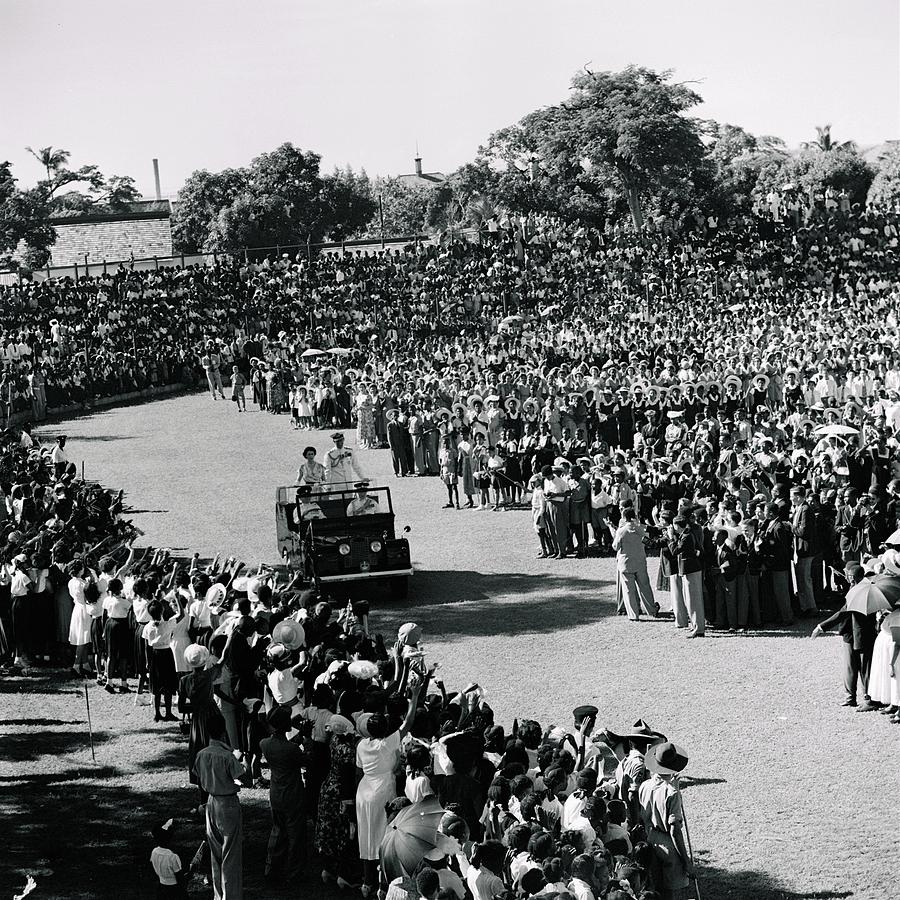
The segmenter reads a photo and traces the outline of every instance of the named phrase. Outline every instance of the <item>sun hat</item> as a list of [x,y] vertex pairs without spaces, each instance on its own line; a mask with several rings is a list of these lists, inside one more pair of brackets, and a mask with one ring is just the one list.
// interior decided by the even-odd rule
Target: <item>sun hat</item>
[[286,646],[280,642],[276,642],[269,645],[266,651],[266,656],[269,661],[275,663],[279,663],[289,658],[290,652]]
[[305,644],[305,631],[302,625],[298,622],[292,619],[286,619],[276,624],[272,632],[272,638],[273,642],[282,644],[289,650],[297,650]]
[[649,748],[645,756],[645,767],[648,771],[663,775],[675,775],[684,770],[688,763],[689,759],[685,750],[672,742],[664,741]]
[[421,627],[414,623],[409,622],[402,624],[398,630],[398,640],[403,644],[418,644],[421,640]]
[[357,660],[350,663],[348,667],[348,671],[351,676],[359,680],[369,680],[375,677],[378,673],[378,667],[375,663],[368,660]]
[[225,585],[218,583],[213,583],[206,592],[204,599],[211,607],[219,607],[225,599],[227,592]]
[[186,649],[184,653],[185,662],[192,668],[198,668],[205,665],[210,656],[209,650],[204,646],[197,644],[191,644]]
[[638,719],[631,727],[625,727],[618,731],[608,728],[604,729],[602,736],[611,738],[616,744],[625,740],[645,740],[653,743],[665,741],[666,737],[661,733],[652,729],[643,719]]

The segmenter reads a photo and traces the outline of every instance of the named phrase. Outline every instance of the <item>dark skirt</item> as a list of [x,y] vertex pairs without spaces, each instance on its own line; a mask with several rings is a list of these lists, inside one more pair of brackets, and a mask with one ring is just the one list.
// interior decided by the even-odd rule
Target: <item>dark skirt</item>
[[127,619],[108,618],[105,627],[105,635],[106,645],[111,667],[115,666],[123,660],[129,660],[131,653],[131,641],[132,633],[129,628]]
[[220,714],[216,705],[195,706],[191,712],[191,721],[189,738],[188,759],[189,777],[190,783],[200,786],[200,781],[194,770],[194,765],[198,753],[209,745],[210,741],[209,732],[209,721]]
[[100,661],[106,654],[105,627],[104,622],[102,617],[93,617],[91,624],[91,642],[95,660]]
[[174,655],[169,647],[162,649],[149,649],[148,657],[150,684],[154,693],[174,695],[178,688],[178,678],[175,666]]

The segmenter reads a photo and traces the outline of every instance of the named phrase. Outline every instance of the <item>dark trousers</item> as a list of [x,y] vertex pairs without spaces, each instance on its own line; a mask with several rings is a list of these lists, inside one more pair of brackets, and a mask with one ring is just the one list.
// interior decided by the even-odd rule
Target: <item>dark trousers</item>
[[868,687],[872,656],[871,649],[865,650],[855,650],[851,643],[844,641],[844,674],[843,681],[846,694],[848,699],[856,700],[857,691],[857,683],[861,680],[865,698],[869,700]]
[[306,862],[306,833],[307,827],[306,804],[282,806],[275,805],[271,806],[272,826],[268,840],[265,871],[266,875],[279,875],[289,880],[293,880],[300,876]]

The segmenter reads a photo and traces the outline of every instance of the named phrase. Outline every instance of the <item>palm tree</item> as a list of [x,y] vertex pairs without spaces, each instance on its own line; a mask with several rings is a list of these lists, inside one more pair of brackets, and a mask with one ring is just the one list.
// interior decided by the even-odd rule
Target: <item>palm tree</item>
[[36,151],[30,147],[24,148],[44,167],[47,174],[47,181],[52,182],[53,176],[68,164],[70,156],[70,152],[65,150],[46,147]]
[[823,126],[814,126],[818,136],[815,141],[809,142],[804,142],[800,145],[804,150],[817,149],[823,152],[829,152],[838,149],[856,149],[856,144],[852,141],[848,141],[838,142],[834,141],[831,135],[831,125],[827,124]]

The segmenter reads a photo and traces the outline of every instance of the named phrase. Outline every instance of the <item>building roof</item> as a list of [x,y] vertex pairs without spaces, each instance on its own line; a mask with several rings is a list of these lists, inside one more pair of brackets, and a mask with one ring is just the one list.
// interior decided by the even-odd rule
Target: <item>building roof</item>
[[50,224],[56,225],[83,224],[143,219],[167,219],[171,217],[171,205],[169,200],[152,200],[143,199],[127,203],[124,208],[119,210],[99,209],[95,211],[61,210],[50,217]]
[[445,182],[447,179],[446,175],[440,172],[422,172],[421,174],[417,173],[404,174],[397,176],[398,180],[407,184],[419,184],[431,186]]

